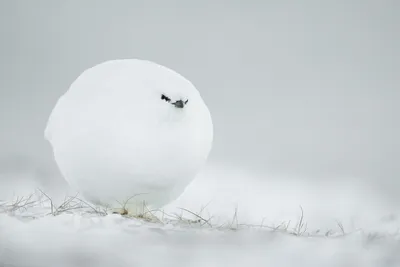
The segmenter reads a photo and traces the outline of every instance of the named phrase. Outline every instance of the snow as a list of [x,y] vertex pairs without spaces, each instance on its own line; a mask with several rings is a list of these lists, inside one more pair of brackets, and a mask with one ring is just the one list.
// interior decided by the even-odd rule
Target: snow
[[126,208],[131,212],[136,212],[136,208],[144,201],[153,208],[159,208],[175,200],[203,166],[211,149],[213,136],[213,127],[210,113],[199,93],[192,83],[172,70],[149,61],[131,59],[106,61],[83,72],[72,84],[68,91],[60,98],[50,116],[45,133],[46,138],[50,141],[58,167],[65,178],[73,187],[90,201],[120,209],[123,203],[131,197],[136,196]]
[[[330,184],[316,185],[304,184],[285,178],[262,174],[229,166],[210,165],[198,175],[182,196],[165,208],[164,213],[182,215],[185,219],[165,216],[161,222],[91,212],[91,207],[55,213],[56,208],[60,203],[54,202],[53,216],[46,197],[42,195],[42,204],[27,205],[19,210],[0,213],[0,266],[182,266],[316,266],[351,267],[355,266],[378,267],[400,266],[398,225],[400,221],[394,207],[382,201],[378,195],[356,184],[335,185],[334,181]],[[296,235],[301,212],[299,205],[303,208],[303,226]],[[191,211],[202,218],[199,223],[194,220],[199,218],[184,210]],[[341,231],[338,221],[344,227]]]
[[[398,244],[391,240],[377,241],[368,241],[363,236],[358,235],[342,239],[314,239],[288,236],[259,230],[245,230],[234,232],[195,229],[191,230],[173,229],[165,227],[156,227],[152,225],[139,225],[135,220],[127,220],[114,215],[99,220],[81,218],[77,221],[75,215],[62,215],[57,217],[50,217],[26,224],[19,222],[15,219],[2,216],[1,221],[2,246],[7,245],[7,249],[3,253],[3,262],[9,266],[248,266],[383,266],[395,266],[394,261],[399,262],[399,257],[395,251],[399,248]],[[6,224],[7,231],[3,230]]]

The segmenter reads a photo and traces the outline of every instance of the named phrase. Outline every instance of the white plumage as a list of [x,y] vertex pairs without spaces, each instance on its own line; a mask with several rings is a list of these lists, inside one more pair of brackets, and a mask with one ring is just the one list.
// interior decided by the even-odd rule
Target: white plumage
[[50,116],[45,132],[46,139],[51,143],[56,162],[65,179],[87,199],[97,204],[107,205],[115,208],[133,196],[126,207],[131,212],[135,212],[136,207],[144,202],[153,208],[159,208],[175,200],[192,180],[204,164],[212,147],[213,127],[209,111],[195,87],[186,79],[170,69],[152,62],[134,59],[106,61],[83,72],[73,83],[69,89],[58,101]]

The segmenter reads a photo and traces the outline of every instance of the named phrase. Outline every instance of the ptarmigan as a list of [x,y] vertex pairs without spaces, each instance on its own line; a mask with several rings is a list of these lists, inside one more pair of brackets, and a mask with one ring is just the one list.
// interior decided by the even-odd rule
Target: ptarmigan
[[213,126],[210,113],[201,96],[192,83],[171,69],[149,61],[134,59],[123,59],[104,62],[86,70],[73,82],[69,89],[58,101],[49,118],[45,132],[45,137],[51,144],[56,162],[64,178],[88,200],[94,203],[118,209],[122,212],[136,213],[142,210],[143,201],[147,207],[159,208],[173,201],[180,195],[206,162],[213,143]]

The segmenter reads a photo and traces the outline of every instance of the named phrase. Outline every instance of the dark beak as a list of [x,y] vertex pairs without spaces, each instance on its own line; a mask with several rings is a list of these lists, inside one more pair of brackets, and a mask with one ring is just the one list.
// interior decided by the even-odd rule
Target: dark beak
[[183,101],[181,100],[179,100],[173,103],[172,104],[177,108],[183,108],[185,105]]

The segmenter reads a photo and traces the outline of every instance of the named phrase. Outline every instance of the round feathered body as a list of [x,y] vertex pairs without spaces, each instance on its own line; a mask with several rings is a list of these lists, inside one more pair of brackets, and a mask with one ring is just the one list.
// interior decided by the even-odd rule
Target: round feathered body
[[152,62],[134,59],[106,61],[85,71],[75,80],[68,90],[58,101],[50,116],[45,132],[46,139],[51,143],[56,163],[66,180],[87,199],[95,203],[115,207],[130,200],[125,207],[132,209],[144,202],[153,208],[159,208],[174,200],[179,196],[205,163],[212,146],[213,134],[212,120],[208,109],[199,93],[190,81],[170,69]]

